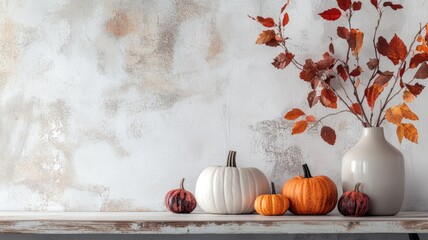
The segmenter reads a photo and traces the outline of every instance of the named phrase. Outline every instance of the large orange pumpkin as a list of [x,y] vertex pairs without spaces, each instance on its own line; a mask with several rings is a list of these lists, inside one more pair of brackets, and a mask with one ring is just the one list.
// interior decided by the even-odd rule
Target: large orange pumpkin
[[280,194],[276,194],[275,188],[273,182],[271,182],[272,192],[271,194],[266,194],[258,196],[255,201],[254,206],[256,212],[262,215],[269,216],[282,215],[288,210],[289,206],[289,200],[284,196]]
[[287,181],[282,188],[282,194],[288,198],[290,202],[290,212],[297,215],[324,215],[332,211],[336,205],[338,197],[337,188],[334,182],[326,176],[318,176],[312,177],[307,164],[303,165],[304,176],[297,176]]

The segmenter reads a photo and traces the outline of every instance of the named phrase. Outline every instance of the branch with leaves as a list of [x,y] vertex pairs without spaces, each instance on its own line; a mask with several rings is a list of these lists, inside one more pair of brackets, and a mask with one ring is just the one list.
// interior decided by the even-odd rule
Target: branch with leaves
[[[281,47],[282,51],[273,60],[272,65],[278,69],[285,69],[291,64],[300,70],[299,78],[311,85],[307,98],[309,108],[319,105],[332,109],[343,109],[318,118],[312,115],[307,115],[301,109],[295,108],[285,114],[284,119],[295,121],[291,134],[298,134],[322,124],[320,135],[323,140],[332,145],[336,143],[336,133],[332,128],[325,125],[322,121],[330,117],[346,112],[350,113],[359,120],[364,127],[380,127],[385,120],[397,126],[397,136],[400,143],[405,138],[417,144],[418,134],[416,127],[411,123],[404,123],[403,120],[418,120],[418,116],[412,112],[406,103],[410,103],[421,93],[425,86],[415,81],[424,79],[428,79],[428,23],[420,27],[408,48],[396,33],[389,42],[382,36],[378,36],[378,31],[385,10],[399,10],[404,7],[400,4],[395,4],[389,1],[375,0],[370,0],[372,7],[377,13],[378,17],[375,23],[372,44],[374,51],[374,56],[366,63],[367,73],[363,75],[365,66],[360,64],[360,54],[363,47],[364,33],[357,28],[353,27],[353,16],[363,8],[363,3],[359,1],[345,0],[336,0],[337,6],[320,13],[320,17],[328,21],[345,20],[347,25],[337,27],[337,36],[347,42],[346,56],[336,56],[332,37],[327,51],[323,53],[320,60],[307,59],[301,64],[288,46],[290,38],[285,35],[285,29],[290,21],[290,17],[286,9],[289,4],[289,0],[280,9],[278,23],[271,17],[266,18],[259,16],[250,18],[258,22],[268,29],[262,31],[256,40],[256,44],[265,45],[271,47]],[[390,106],[393,99],[402,93],[403,102],[398,105]],[[391,61],[395,69],[388,69],[383,64],[385,60]],[[416,74],[406,81],[409,72],[415,70]],[[351,85],[347,89],[346,84]]]

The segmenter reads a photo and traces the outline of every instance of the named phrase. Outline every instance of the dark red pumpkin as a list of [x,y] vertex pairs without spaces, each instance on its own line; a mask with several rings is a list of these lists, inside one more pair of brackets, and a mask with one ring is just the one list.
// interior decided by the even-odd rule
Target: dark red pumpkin
[[165,195],[165,199],[164,200],[166,208],[170,211],[174,213],[190,213],[195,209],[197,204],[194,195],[190,192],[184,189],[184,180],[186,179],[182,178],[180,186],[180,189],[175,189],[170,191]]
[[370,204],[369,198],[366,194],[359,191],[359,186],[360,188],[361,183],[357,183],[354,190],[345,192],[340,198],[338,204],[338,209],[341,214],[345,216],[353,216],[358,217],[366,215],[369,210]]

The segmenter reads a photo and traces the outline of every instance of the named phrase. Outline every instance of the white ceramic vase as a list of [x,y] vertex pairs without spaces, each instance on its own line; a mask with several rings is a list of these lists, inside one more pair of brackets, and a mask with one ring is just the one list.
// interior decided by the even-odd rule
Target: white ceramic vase
[[357,182],[361,183],[360,190],[368,195],[370,200],[370,206],[369,215],[377,215],[381,216],[390,215],[394,215],[400,211],[404,198],[405,177],[404,160],[403,154],[385,139],[383,128],[379,127],[363,128],[362,137],[356,145],[344,155],[342,163],[342,182],[343,192],[353,190]]

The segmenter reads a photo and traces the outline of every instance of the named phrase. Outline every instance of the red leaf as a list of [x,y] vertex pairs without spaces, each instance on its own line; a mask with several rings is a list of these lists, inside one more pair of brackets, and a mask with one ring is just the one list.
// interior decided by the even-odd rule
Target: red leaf
[[332,145],[334,145],[336,140],[336,136],[335,131],[331,128],[327,126],[324,126],[321,130],[320,134],[323,140],[329,144]]
[[365,90],[365,95],[367,99],[367,102],[370,108],[373,109],[375,104],[376,99],[377,99],[382,92],[383,90],[383,88],[379,87],[377,83],[374,83],[373,85]]
[[359,103],[353,103],[351,106],[351,111],[358,115],[362,115],[363,114],[361,106]]
[[310,115],[306,117],[306,121],[309,122],[316,122],[316,117],[312,115]]
[[378,1],[376,0],[370,0],[372,5],[376,7],[377,10],[378,7]]
[[379,73],[378,77],[375,79],[375,83],[377,83],[380,88],[383,88],[389,81],[393,76],[393,72],[387,71]]
[[347,40],[349,37],[349,32],[348,28],[341,26],[340,25],[337,29],[337,34],[339,37]]
[[301,133],[305,131],[308,125],[308,122],[306,120],[302,120],[297,122],[293,125],[292,131],[292,135]]
[[396,65],[399,63],[399,60],[404,61],[406,57],[407,53],[407,48],[403,41],[395,34],[394,35],[389,44],[389,49],[387,57]]
[[316,63],[318,71],[319,70],[324,70],[331,67],[334,64],[335,60],[328,52],[327,52],[323,54],[323,59],[321,60]]
[[353,10],[356,11],[360,10],[362,6],[362,2],[358,1],[357,1],[353,3],[352,6]]
[[340,8],[344,11],[350,10],[349,9],[351,6],[351,0],[337,0],[337,3]]
[[282,20],[282,26],[286,26],[287,25],[289,21],[289,17],[288,13],[285,13]]
[[392,8],[394,10],[402,9],[404,7],[400,4],[393,4],[392,2],[388,1],[389,2],[384,2],[383,6],[385,7],[389,7],[388,6]]
[[316,76],[317,76],[318,71],[317,66],[312,60],[313,59],[307,59],[304,64],[303,69],[300,73],[300,78],[303,80],[310,82]]
[[318,102],[320,98],[319,96],[316,96],[317,92],[318,91],[315,90],[311,91],[308,95],[307,100],[310,108],[312,108],[317,102],[318,104]]
[[379,64],[379,60],[375,58],[371,59],[370,60],[367,64],[368,68],[371,70],[375,69]]
[[353,52],[354,55],[357,56],[361,50],[363,42],[364,35],[365,34],[357,29],[351,29],[349,37],[347,40],[349,46]]
[[353,70],[351,71],[349,75],[353,77],[357,77],[358,76],[362,73],[362,68],[358,66],[359,67],[357,67]]
[[285,10],[289,3],[289,0],[287,0],[287,1],[281,8],[280,14],[282,14],[284,10]]
[[265,44],[271,41],[271,40],[275,40],[277,42],[275,39],[276,35],[275,31],[273,30],[265,30],[260,33],[256,41],[256,44]]
[[389,45],[387,41],[384,37],[380,36],[378,39],[377,45],[377,49],[380,54],[384,56],[387,56],[389,51]]
[[425,61],[418,70],[415,75],[414,78],[419,79],[424,79],[428,78],[428,65]]
[[337,97],[335,93],[330,89],[326,88],[325,88],[321,91],[321,95],[320,99],[322,104],[326,107],[332,108],[335,109],[337,108]]
[[399,74],[400,72],[400,78],[404,75],[406,68],[406,64],[408,63],[404,62],[403,67],[402,65],[402,69],[401,67]]
[[339,9],[335,8],[333,8],[328,10],[327,10],[319,14],[323,19],[331,21],[334,21],[340,18],[341,17],[341,13]]
[[305,113],[301,110],[297,108],[295,108],[293,109],[287,113],[286,114],[284,117],[285,119],[290,120],[295,120],[301,116],[305,115]]
[[274,27],[275,25],[273,18],[267,17],[269,18],[264,18],[260,16],[258,16],[257,15],[256,20],[264,26],[267,27]]
[[410,68],[412,69],[415,68],[422,62],[428,61],[428,54],[426,53],[419,53],[415,55],[411,58],[411,59],[409,67]]
[[294,56],[292,53],[288,52],[284,53],[280,53],[274,60],[274,62],[272,62],[272,65],[276,67],[278,69],[283,69],[288,66],[294,57]]
[[405,85],[410,92],[415,96],[418,96],[422,91],[425,87],[425,86],[418,83],[414,84],[416,85],[405,84]]
[[345,81],[348,79],[348,73],[347,75],[348,70],[344,69],[346,68],[342,66],[344,65],[339,64],[341,65],[338,65],[336,69],[341,78]]
[[329,52],[333,54],[335,53],[334,46],[332,42],[329,44]]

